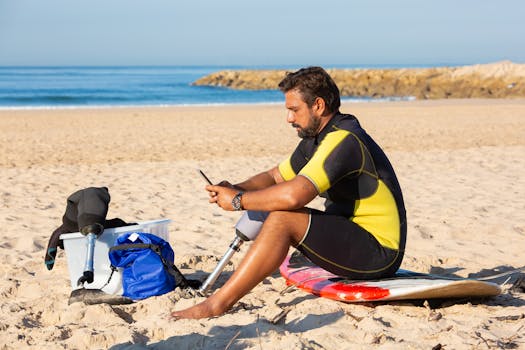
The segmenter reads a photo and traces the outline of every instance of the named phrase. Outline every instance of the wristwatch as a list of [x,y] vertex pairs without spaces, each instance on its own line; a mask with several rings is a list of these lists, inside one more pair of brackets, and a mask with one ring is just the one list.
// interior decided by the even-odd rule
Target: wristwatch
[[235,211],[239,211],[244,209],[243,208],[241,202],[241,198],[244,193],[245,192],[240,191],[233,197],[232,202],[232,206]]

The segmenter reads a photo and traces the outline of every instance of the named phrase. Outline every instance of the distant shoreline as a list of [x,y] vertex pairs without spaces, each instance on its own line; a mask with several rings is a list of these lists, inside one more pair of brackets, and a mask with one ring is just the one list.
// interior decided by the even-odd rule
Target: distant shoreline
[[[80,111],[132,111],[161,110],[191,109],[230,108],[284,107],[284,97],[283,100],[278,102],[237,103],[189,104],[157,105],[98,105],[88,106],[84,105],[74,106],[29,106],[25,107],[21,106],[13,107],[0,106],[0,118],[7,113],[12,112],[16,113],[47,112],[53,113],[55,111],[69,111],[73,112]],[[482,104],[486,103],[495,104],[524,104],[525,98],[520,97],[509,99],[502,98],[498,99],[490,98],[474,98],[466,99],[458,98],[427,100],[418,100],[414,98],[388,98],[366,99],[351,99],[342,97],[341,100],[342,106],[376,106],[384,104],[389,104],[406,103],[407,105],[419,105],[419,103],[429,104],[433,101],[436,103],[446,103],[447,105],[462,104]]]
[[[149,108],[197,107],[207,107],[250,106],[279,105],[284,103],[284,96],[281,101],[251,102],[236,102],[214,103],[203,103],[159,104],[140,104],[118,105],[68,105],[16,106],[0,106],[0,111],[12,111],[51,110],[62,110],[95,109],[93,110],[104,109]],[[351,103],[375,103],[384,102],[407,101],[411,101],[415,98],[408,96],[410,97],[390,97],[373,99],[371,98],[360,98],[342,97],[340,101]]]

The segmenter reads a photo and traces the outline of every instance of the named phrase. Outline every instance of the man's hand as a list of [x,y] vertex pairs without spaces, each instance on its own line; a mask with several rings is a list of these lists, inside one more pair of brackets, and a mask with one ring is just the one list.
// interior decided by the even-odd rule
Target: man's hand
[[212,203],[216,203],[220,207],[225,210],[229,211],[233,211],[232,200],[235,195],[240,191],[236,189],[230,184],[226,183],[230,186],[222,186],[222,184],[226,182],[224,181],[219,185],[209,185],[205,188],[209,193],[210,197],[209,202]]
[[239,188],[232,184],[228,181],[226,180],[222,180],[218,185],[218,186],[225,187],[238,190],[242,190],[243,189]]

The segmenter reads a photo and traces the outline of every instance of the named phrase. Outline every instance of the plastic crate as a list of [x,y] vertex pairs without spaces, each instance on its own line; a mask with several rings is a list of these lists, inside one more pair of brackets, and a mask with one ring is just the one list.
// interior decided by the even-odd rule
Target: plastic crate
[[[108,254],[110,247],[114,246],[115,241],[118,236],[124,233],[133,232],[141,232],[150,233],[160,237],[169,242],[168,224],[172,221],[168,219],[162,219],[160,220],[155,220],[139,222],[135,225],[126,226],[115,228],[107,229],[95,240],[94,259],[93,263],[94,269],[94,281],[89,284],[85,283],[83,288],[90,289],[100,289],[109,294],[122,295],[123,291],[122,284],[122,274],[120,269],[114,272],[109,283],[105,286],[111,274],[111,268]],[[72,290],[82,288],[76,284],[83,274],[85,266],[87,251],[87,237],[78,232],[73,233],[63,234],[59,237],[63,240],[66,256]]]

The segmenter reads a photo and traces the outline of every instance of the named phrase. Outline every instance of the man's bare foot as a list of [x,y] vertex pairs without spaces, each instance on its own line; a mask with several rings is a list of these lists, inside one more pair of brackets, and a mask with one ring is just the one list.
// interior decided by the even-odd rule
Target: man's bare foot
[[186,309],[172,312],[170,317],[175,320],[182,319],[196,319],[212,317],[221,315],[226,310],[220,310],[212,306],[208,299],[196,305]]

